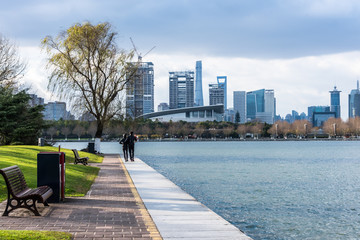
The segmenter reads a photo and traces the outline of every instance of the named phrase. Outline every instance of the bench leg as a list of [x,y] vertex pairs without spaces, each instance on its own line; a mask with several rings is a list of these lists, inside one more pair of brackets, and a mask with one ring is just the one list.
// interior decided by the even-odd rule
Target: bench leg
[[[36,204],[36,200],[34,199],[19,200],[13,199],[8,198],[7,204],[5,210],[3,214],[3,216],[8,216],[10,212],[11,212],[16,209],[21,208],[25,208],[29,210],[35,214],[35,216],[41,216],[37,209]],[[13,203],[11,202],[16,201],[16,205],[11,204]],[[45,203],[44,204],[46,207]],[[10,207],[10,211],[9,209]]]

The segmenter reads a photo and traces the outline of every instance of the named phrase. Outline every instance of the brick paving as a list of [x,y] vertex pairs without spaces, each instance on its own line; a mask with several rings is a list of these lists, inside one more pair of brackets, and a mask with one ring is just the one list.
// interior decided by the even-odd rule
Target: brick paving
[[[16,210],[11,213],[9,217],[0,216],[0,229],[41,230],[48,230],[69,232],[73,234],[74,239],[133,239],[162,239],[156,227],[147,211],[118,155],[109,155],[105,156],[103,163],[95,165],[101,168],[98,176],[87,195],[81,198],[68,198],[62,203],[52,203],[48,208],[40,207],[43,204],[38,204],[40,212],[42,210],[42,217],[36,217],[30,214],[29,210]],[[6,204],[2,203],[0,207],[1,215]]]

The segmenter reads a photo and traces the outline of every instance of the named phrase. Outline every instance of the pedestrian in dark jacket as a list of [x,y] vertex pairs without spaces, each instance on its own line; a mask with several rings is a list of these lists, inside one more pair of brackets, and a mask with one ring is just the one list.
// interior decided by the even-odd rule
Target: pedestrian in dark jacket
[[123,137],[120,141],[120,144],[122,144],[123,152],[125,161],[127,162],[128,161],[129,151],[129,147],[128,140],[129,140],[126,133],[124,135],[123,133]]
[[135,134],[132,132],[131,132],[128,138],[128,144],[129,148],[130,160],[133,161],[134,161],[134,150],[135,142],[137,141],[137,137],[133,135]]

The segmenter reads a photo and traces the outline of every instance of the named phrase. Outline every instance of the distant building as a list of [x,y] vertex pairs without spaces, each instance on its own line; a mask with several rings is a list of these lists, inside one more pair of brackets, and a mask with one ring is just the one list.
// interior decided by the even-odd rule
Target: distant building
[[313,115],[313,119],[312,123],[314,127],[319,127],[323,126],[324,122],[325,122],[330,118],[334,118],[336,117],[336,113],[334,112],[314,112]]
[[[126,86],[126,116],[128,117],[135,118],[141,115],[148,113],[154,112],[154,71],[152,62],[141,62],[135,74],[129,82]],[[127,78],[131,78],[128,75]]]
[[308,109],[308,120],[311,122],[313,122],[313,115],[315,112],[319,113],[326,112],[330,112],[330,106],[309,106]]
[[274,90],[270,90],[260,89],[262,90],[250,91],[252,92],[247,92],[246,99],[246,109],[248,121],[254,120],[258,120],[262,122],[265,122],[273,125],[276,114],[276,100],[274,96]]
[[359,81],[357,81],[357,89],[352,89],[349,95],[349,102],[348,100],[349,108],[348,110],[349,114],[349,118],[353,118],[359,116],[360,116],[360,94],[359,85]]
[[203,99],[202,82],[202,61],[197,61],[196,63],[196,67],[195,84],[195,106],[203,106]]
[[34,94],[29,94],[30,99],[29,102],[30,107],[34,107],[38,105],[44,105],[44,98],[41,98]]
[[160,103],[158,106],[158,110],[159,112],[162,111],[169,110],[169,105],[166,103]]
[[228,108],[230,109],[226,109],[224,113],[224,121],[231,122],[233,122],[234,124],[235,120],[235,114],[234,109]]
[[340,91],[337,90],[336,86],[333,87],[335,88],[331,91],[329,91],[330,93],[330,99],[331,105],[330,110],[331,112],[335,112],[335,118],[341,118],[340,103]]
[[235,115],[238,111],[239,112],[240,118],[240,123],[245,123],[247,118],[246,111],[246,92],[244,91],[234,91],[233,94],[233,103]]
[[215,84],[209,84],[209,103],[210,105],[214,105],[223,104],[226,111],[227,107],[227,77],[225,76],[218,76],[217,79],[217,83]]
[[94,116],[95,115],[90,114],[92,113],[87,112],[85,113],[83,113],[79,118],[80,121],[87,121],[89,122],[94,121],[96,120]]
[[194,71],[178,71],[176,72],[169,72],[169,97],[170,109],[175,109],[179,108],[192,107],[194,106]]
[[215,105],[213,106],[206,106],[196,107],[182,108],[166,110],[164,111],[151,113],[140,116],[146,119],[150,119],[154,121],[157,120],[162,122],[166,122],[173,121],[173,122],[180,121],[192,122],[215,121],[222,121],[224,112],[224,105]]
[[66,111],[66,103],[64,102],[59,102],[55,101],[57,102],[47,102],[49,103],[45,104],[44,115],[44,120],[54,120],[56,121],[61,119],[66,120],[75,120],[75,118],[70,112]]

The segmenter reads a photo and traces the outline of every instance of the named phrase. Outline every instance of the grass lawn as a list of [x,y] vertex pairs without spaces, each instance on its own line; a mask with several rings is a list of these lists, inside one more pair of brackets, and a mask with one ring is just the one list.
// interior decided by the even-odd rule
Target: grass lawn
[[5,240],[71,240],[73,236],[69,233],[52,231],[40,231],[20,230],[0,230],[0,239]]
[[[43,147],[24,145],[16,145],[12,146],[0,146],[0,169],[17,164],[22,171],[30,188],[34,188],[37,187],[37,154],[40,152],[57,152],[59,148],[53,147]],[[61,151],[66,153],[66,173],[65,192],[65,196],[84,196],[90,188],[99,171],[99,168],[89,166],[69,164],[74,162],[74,155],[71,150],[62,148]],[[89,157],[89,162],[102,162],[103,157],[94,154],[78,151],[80,157]],[[0,201],[7,199],[7,191],[4,179],[0,176]]]

